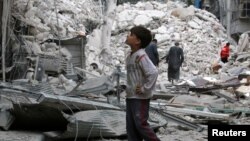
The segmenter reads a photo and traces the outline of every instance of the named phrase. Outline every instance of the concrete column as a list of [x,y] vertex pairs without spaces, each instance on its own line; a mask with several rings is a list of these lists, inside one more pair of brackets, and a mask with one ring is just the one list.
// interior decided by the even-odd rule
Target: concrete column
[[226,0],[226,5],[227,3],[226,7],[227,6],[226,10],[227,8],[227,27],[226,25],[227,29],[227,36],[229,40],[231,37],[231,18],[232,14],[231,5],[231,0]]

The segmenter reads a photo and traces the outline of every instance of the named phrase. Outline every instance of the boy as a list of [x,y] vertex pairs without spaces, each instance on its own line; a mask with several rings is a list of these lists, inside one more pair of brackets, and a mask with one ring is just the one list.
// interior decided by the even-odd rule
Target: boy
[[151,32],[147,29],[141,26],[134,26],[130,31],[127,37],[126,42],[131,48],[131,53],[126,59],[127,78],[126,99],[126,125],[128,137],[128,141],[142,141],[143,139],[146,141],[159,141],[159,140],[154,132],[150,127],[147,121],[149,116],[149,111],[150,99],[152,96],[152,90],[154,89],[158,74],[158,72],[156,68],[147,55],[144,49],[150,42],[152,37],[151,36]]
[[222,49],[220,53],[221,60],[223,63],[227,63],[228,61],[229,56],[230,52],[229,45],[230,47],[230,43],[229,42],[227,43],[226,44]]

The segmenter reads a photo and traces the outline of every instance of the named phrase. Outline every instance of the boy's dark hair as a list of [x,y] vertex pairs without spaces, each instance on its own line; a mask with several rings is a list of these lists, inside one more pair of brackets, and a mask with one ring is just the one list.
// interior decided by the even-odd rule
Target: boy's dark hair
[[152,39],[151,32],[149,30],[142,26],[136,26],[134,27],[130,30],[131,34],[135,35],[137,38],[141,40],[141,48],[145,48],[151,41]]
[[230,46],[230,43],[228,42],[227,41],[226,46]]

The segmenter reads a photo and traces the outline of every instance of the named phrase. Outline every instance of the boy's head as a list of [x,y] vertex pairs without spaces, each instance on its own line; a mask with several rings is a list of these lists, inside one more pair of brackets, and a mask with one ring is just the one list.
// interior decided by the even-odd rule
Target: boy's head
[[226,46],[230,46],[230,43],[228,42],[227,41]]
[[144,48],[150,43],[152,39],[151,32],[149,30],[142,26],[137,26],[133,27],[130,31],[130,33],[127,37],[126,43],[129,45],[135,47],[133,46],[138,46],[140,48]]

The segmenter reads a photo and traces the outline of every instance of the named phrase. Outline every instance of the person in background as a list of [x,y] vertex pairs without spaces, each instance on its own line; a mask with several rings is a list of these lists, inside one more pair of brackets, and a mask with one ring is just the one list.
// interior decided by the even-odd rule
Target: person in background
[[175,80],[179,80],[180,70],[180,68],[184,60],[184,57],[182,48],[179,47],[179,43],[177,42],[176,41],[175,46],[171,47],[168,53],[166,59],[167,64],[168,62],[168,79],[173,85],[174,81]]
[[230,54],[230,48],[229,50],[230,43],[229,42],[227,43],[226,44],[222,49],[220,53],[220,57],[222,62],[225,63],[229,62],[228,61],[228,58]]
[[194,5],[196,8],[203,9],[203,6],[204,0],[195,0],[194,3]]
[[157,49],[157,39],[153,39],[151,43],[145,48],[145,50],[148,56],[154,65],[157,66],[159,65],[159,55]]
[[152,97],[152,92],[155,86],[156,81],[158,76],[158,71],[154,64],[151,61],[147,55],[144,49],[150,43],[152,38],[149,30],[142,26],[134,26],[130,31],[128,35],[126,40],[126,44],[130,46],[131,52],[126,59],[127,80],[126,97],[126,126],[128,138],[128,141],[142,141],[143,139],[146,141],[159,141],[159,139],[151,128],[147,121],[149,117],[149,112],[150,100]]

